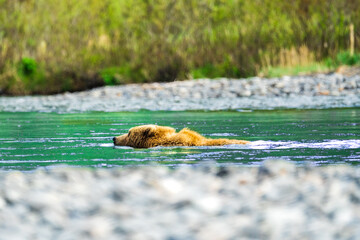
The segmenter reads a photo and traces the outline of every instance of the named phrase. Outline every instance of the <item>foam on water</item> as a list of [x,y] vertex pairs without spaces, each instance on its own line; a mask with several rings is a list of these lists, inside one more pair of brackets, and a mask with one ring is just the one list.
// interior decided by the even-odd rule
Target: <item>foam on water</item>
[[237,134],[231,133],[213,133],[211,134],[203,134],[206,136],[214,136],[225,137],[234,136],[238,136]]
[[248,145],[250,149],[283,149],[304,148],[308,148],[331,149],[353,149],[360,148],[360,140],[356,139],[351,139],[349,140],[330,140],[319,142],[308,142],[286,141],[255,141],[249,144]]

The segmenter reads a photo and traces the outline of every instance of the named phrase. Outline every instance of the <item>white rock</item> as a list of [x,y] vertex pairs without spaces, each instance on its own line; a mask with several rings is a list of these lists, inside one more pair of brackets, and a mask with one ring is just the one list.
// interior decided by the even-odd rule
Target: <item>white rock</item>
[[202,197],[198,197],[200,198],[194,200],[195,205],[199,208],[206,213],[211,214],[213,215],[217,213],[221,210],[222,204],[221,199],[216,196],[206,196]]
[[26,179],[23,173],[16,171],[10,173],[6,175],[5,180],[5,196],[9,201],[14,202],[21,200],[21,199],[26,196],[23,196],[28,187]]

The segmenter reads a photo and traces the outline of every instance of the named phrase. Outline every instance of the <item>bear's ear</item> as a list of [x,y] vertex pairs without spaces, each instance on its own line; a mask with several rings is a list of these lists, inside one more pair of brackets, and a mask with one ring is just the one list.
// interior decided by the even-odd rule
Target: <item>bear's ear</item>
[[144,137],[149,138],[154,136],[155,134],[152,128],[148,128],[144,130],[143,135]]

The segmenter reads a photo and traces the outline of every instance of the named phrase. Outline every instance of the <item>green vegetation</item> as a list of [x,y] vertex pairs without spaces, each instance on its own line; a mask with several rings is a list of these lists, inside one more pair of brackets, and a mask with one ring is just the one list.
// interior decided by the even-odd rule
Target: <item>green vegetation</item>
[[260,76],[273,77],[278,77],[286,75],[291,76],[295,75],[299,75],[311,73],[316,73],[329,71],[329,70],[334,68],[330,67],[325,64],[321,63],[312,63],[314,64],[306,65],[299,65],[291,67],[270,67],[264,70],[259,74]]
[[335,60],[332,61],[328,59],[327,62],[327,63],[331,65],[331,64],[336,66],[343,65],[348,65],[353,66],[351,65],[356,65],[360,64],[360,54],[354,54],[352,55],[347,51],[343,52],[341,52],[337,55]]
[[318,62],[310,62],[306,64],[301,65],[300,63],[296,65],[290,66],[277,66],[273,67],[271,66],[261,70],[258,75],[262,76],[271,77],[277,77],[287,75],[298,75],[310,73],[327,72],[337,68],[340,66],[345,65],[353,66],[354,65],[360,65],[360,54],[356,53],[351,55],[349,51],[343,51],[339,53],[333,58],[329,57],[322,61]]
[[0,0],[0,94],[40,94],[79,90],[107,84],[119,84],[133,82],[171,81],[175,79],[206,77],[245,77],[259,74],[272,75],[277,68],[284,69],[298,68],[301,73],[304,67],[313,69],[312,65],[334,66],[343,63],[352,65],[359,63],[359,55],[346,52],[350,47],[350,24],[355,26],[355,46],[359,46],[360,38],[356,35],[360,26],[360,0],[294,0],[288,1],[276,0],[100,0]]

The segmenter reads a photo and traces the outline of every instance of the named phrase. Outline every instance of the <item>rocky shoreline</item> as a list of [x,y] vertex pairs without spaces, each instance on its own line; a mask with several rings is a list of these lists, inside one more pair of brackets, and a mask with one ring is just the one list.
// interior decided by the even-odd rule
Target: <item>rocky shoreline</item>
[[360,239],[360,170],[345,166],[331,166],[319,168],[309,166],[297,167],[294,163],[278,160],[267,160],[260,167],[238,168],[220,168],[209,166],[196,168],[184,167],[173,169],[162,167],[122,168],[106,170],[102,169],[93,170],[89,169],[61,168],[31,172],[0,172],[0,239],[167,239],[339,239]]
[[193,110],[230,110],[253,109],[270,109],[283,108],[287,109],[304,108],[321,108],[360,107],[360,75],[346,76],[335,73],[329,74],[319,74],[311,76],[298,76],[266,79],[257,77],[246,79],[204,79],[181,81],[166,83],[134,84],[102,87],[87,91],[46,96],[8,97],[0,97],[0,111],[19,112],[75,112],[98,111],[114,112],[123,111],[137,111],[142,109],[155,111],[160,110],[176,111]]

